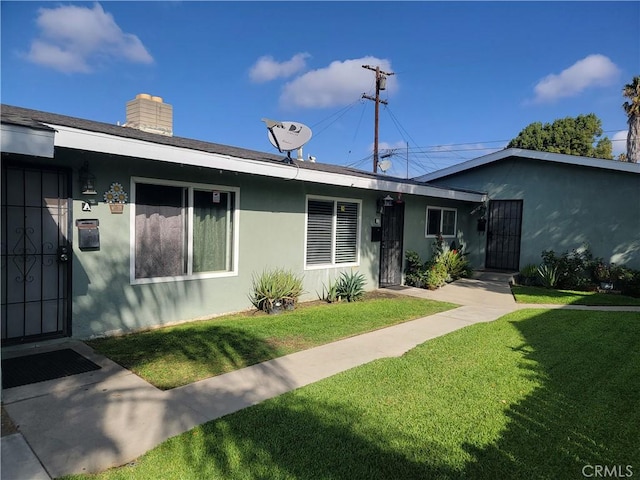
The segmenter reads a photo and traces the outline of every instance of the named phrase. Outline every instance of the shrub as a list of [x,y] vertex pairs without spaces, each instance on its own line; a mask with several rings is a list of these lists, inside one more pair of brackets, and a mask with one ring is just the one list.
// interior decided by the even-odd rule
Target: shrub
[[342,298],[338,295],[337,284],[335,283],[329,282],[329,286],[323,285],[323,291],[322,295],[318,295],[320,299],[329,303],[339,302]]
[[452,281],[462,277],[466,277],[470,275],[471,271],[466,257],[457,250],[453,250],[449,249],[442,252],[434,261],[438,264],[442,264],[446,270],[447,280]]
[[411,251],[407,251],[405,255],[406,260],[405,275],[405,285],[414,286],[421,288],[437,289],[448,281],[453,281],[459,278],[471,276],[472,270],[465,254],[460,250],[455,249],[445,243],[443,238],[440,236],[434,240],[433,247],[433,254],[430,260],[423,264],[418,253]]
[[543,265],[555,269],[557,277],[557,288],[578,290],[585,289],[592,283],[596,266],[600,260],[594,258],[589,248],[585,246],[581,250],[573,249],[570,253],[567,251],[558,256],[553,250],[546,250],[542,252]]
[[528,264],[520,270],[517,280],[518,284],[526,286],[534,286],[539,283],[538,278],[538,265],[534,264]]
[[407,251],[405,254],[406,263],[405,270],[405,284],[409,286],[422,287],[424,283],[424,265],[418,253],[414,251]]
[[622,279],[618,281],[617,289],[618,287],[620,289],[622,294],[635,297],[640,298],[640,270],[634,270],[624,267],[626,271]]
[[557,267],[544,264],[537,268],[538,277],[542,285],[546,288],[555,288],[558,280],[558,276]]
[[289,271],[281,269],[277,269],[269,271],[265,271],[258,277],[253,276],[253,293],[250,299],[253,305],[260,310],[270,313],[277,313],[281,308],[291,309],[295,307],[299,297],[303,293],[302,278]]
[[358,272],[342,272],[335,286],[336,294],[338,299],[346,299],[348,302],[360,300],[364,294],[365,280],[364,275]]
[[431,290],[434,290],[446,284],[446,281],[448,277],[446,266],[442,263],[434,263],[425,271],[424,278],[424,283],[427,288]]

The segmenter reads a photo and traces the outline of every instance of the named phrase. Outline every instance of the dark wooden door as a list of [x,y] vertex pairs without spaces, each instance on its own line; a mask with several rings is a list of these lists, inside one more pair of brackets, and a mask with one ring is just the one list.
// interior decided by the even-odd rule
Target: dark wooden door
[[402,279],[403,255],[404,206],[404,203],[394,203],[392,206],[384,207],[382,218],[381,230],[380,265],[380,286],[385,287],[401,285]]
[[2,278],[1,311],[2,317],[1,328],[3,344],[33,341],[46,338],[70,335],[70,241],[71,235],[70,184],[68,171],[33,167],[2,165],[2,232],[1,255]]
[[489,204],[488,214],[486,260],[485,264],[486,268],[502,270],[519,271],[523,204],[523,200],[492,200]]

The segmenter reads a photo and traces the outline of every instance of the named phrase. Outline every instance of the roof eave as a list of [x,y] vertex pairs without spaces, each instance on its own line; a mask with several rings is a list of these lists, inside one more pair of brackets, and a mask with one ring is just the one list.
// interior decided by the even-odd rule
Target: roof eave
[[612,160],[570,155],[513,148],[509,148],[448,167],[416,178],[419,181],[427,182],[450,176],[498,161],[510,157],[517,157],[566,164],[634,173],[640,173],[640,164],[631,163]]
[[403,182],[374,178],[361,177],[331,172],[327,172],[301,168],[294,164],[266,162],[172,146],[96,132],[90,132],[61,125],[50,125],[57,130],[55,137],[55,146],[59,147],[140,158],[184,165],[189,165],[290,180],[306,181],[323,184],[432,197],[473,202],[484,202],[484,194],[418,184],[414,182]]

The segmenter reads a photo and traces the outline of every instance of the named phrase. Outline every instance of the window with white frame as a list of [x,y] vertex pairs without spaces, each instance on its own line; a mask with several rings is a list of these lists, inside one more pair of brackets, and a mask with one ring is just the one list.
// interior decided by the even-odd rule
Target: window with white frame
[[359,260],[359,236],[360,214],[360,202],[351,200],[344,200],[321,198],[307,198],[307,217],[305,262],[308,267],[333,265],[356,264]]
[[426,237],[434,237],[440,235],[444,237],[454,237],[456,234],[457,214],[457,210],[455,209],[439,207],[427,207],[426,220]]
[[134,208],[132,252],[132,276],[135,281],[166,279],[185,277],[213,276],[232,273],[236,270],[237,222],[237,189],[204,185],[196,185],[140,179],[133,182]]

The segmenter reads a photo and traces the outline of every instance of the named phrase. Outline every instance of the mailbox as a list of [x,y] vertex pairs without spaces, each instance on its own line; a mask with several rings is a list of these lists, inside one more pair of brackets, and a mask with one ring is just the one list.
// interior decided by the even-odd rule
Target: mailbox
[[99,220],[95,219],[83,219],[81,220],[76,220],[76,226],[78,229],[78,242],[80,250],[99,250],[100,246],[99,229]]

